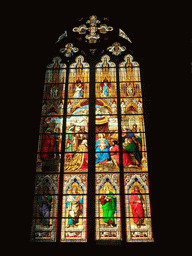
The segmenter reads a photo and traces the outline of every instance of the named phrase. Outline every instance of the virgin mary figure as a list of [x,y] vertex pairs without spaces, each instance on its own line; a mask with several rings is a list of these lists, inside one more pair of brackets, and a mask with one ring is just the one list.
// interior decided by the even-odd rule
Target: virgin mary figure
[[109,150],[110,152],[110,146],[106,139],[105,138],[104,139],[105,135],[104,133],[100,133],[99,136],[99,138],[95,145],[96,158],[96,162],[94,163],[97,163],[102,164],[107,162],[111,160],[110,154]]

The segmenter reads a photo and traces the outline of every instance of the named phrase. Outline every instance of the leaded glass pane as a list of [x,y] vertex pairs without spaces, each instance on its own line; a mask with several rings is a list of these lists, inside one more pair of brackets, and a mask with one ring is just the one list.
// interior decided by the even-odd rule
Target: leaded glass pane
[[[53,58],[52,63],[46,66],[37,150],[35,186],[33,205],[31,241],[53,241],[75,243],[89,242],[89,235],[95,234],[95,241],[116,242],[146,242],[153,241],[152,233],[150,199],[148,177],[148,164],[146,142],[146,132],[144,122],[144,111],[142,95],[140,65],[134,59],[132,55],[127,53],[128,47],[118,42],[111,42],[106,49],[108,54],[101,55],[105,52],[97,47],[101,40],[108,40],[105,34],[114,28],[105,24],[100,24],[100,20],[93,14],[86,22],[78,27],[74,27],[70,33],[79,34],[72,43],[66,42],[59,51],[63,58],[58,56]],[[81,49],[83,37],[86,41],[86,49]],[[119,36],[131,41],[123,31]],[[62,40],[65,40],[68,35],[67,30]]]
[[63,194],[62,203],[62,220],[61,241],[64,242],[70,241],[77,242],[85,242],[87,238],[87,182],[87,178],[88,178],[87,174],[64,174]]

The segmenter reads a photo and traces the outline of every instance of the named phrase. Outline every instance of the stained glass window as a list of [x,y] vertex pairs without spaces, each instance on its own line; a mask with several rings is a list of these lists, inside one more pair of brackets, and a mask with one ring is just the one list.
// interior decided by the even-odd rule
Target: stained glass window
[[65,92],[66,76],[66,65],[61,62],[61,57],[55,57],[52,64],[48,64],[45,75],[45,81],[42,105],[39,135],[37,154],[35,187],[34,206],[32,223],[31,234],[31,241],[56,241],[57,222],[58,212],[58,205],[59,187],[60,177],[61,155],[63,128],[63,113]]
[[83,56],[76,57],[75,63],[70,65],[67,101],[66,131],[65,135],[64,170],[63,194],[62,209],[61,239],[61,242],[87,242],[87,199],[88,169],[88,144],[89,122],[89,64],[84,62]]
[[[69,243],[116,242],[122,243],[133,242],[149,242],[153,241],[149,187],[148,166],[142,93],[142,84],[139,64],[123,45],[131,43],[125,32],[120,29],[116,34],[120,43],[116,41],[100,52],[98,46],[105,39],[104,34],[116,33],[109,24],[102,24],[96,16],[92,15],[86,20],[85,24],[72,29],[75,36],[78,32],[82,37],[80,41],[75,37],[77,41],[70,42],[68,35],[59,37],[57,43],[59,56],[54,57],[51,64],[46,67],[37,153],[36,172],[31,233],[31,241],[45,241]],[[85,48],[78,42],[83,41],[84,37]]]

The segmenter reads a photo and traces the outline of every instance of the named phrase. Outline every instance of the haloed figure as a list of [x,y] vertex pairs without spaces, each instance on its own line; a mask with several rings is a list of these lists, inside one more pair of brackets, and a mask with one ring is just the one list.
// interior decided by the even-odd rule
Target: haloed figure
[[39,213],[40,221],[43,226],[49,227],[50,223],[50,216],[51,210],[52,196],[47,193],[49,193],[49,189],[46,185],[43,191],[43,195],[39,196],[37,202],[38,207],[39,205]]
[[97,141],[95,145],[96,159],[95,163],[102,164],[107,162],[111,160],[109,149],[110,149],[110,146],[106,139],[105,138],[104,139],[105,135],[104,133],[100,133],[99,135],[99,139]]
[[114,194],[108,188],[106,189],[105,190],[105,194],[101,196],[100,200],[103,210],[103,220],[107,225],[111,227],[115,227],[116,226],[114,218],[114,215],[116,211],[116,199]]
[[76,225],[79,221],[79,216],[82,215],[83,201],[82,197],[78,192],[78,191],[77,187],[73,187],[72,192],[72,194],[68,196],[68,198],[66,206],[68,209],[68,214],[69,220],[68,218],[68,223],[67,227],[69,228],[70,226],[75,227]]
[[134,192],[131,193],[130,198],[130,203],[132,210],[134,224],[135,222],[139,228],[144,221],[144,200],[142,195],[141,194],[138,186],[135,186],[134,188]]

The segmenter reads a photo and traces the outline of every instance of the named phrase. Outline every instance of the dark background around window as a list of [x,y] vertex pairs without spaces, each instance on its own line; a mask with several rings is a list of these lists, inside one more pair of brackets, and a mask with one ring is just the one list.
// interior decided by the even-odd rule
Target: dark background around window
[[[167,148],[172,147],[167,141],[171,136],[171,132],[173,128],[171,123],[173,107],[170,98],[173,97],[175,89],[173,85],[176,81],[174,77],[177,71],[177,67],[173,69],[176,59],[172,49],[176,40],[174,35],[175,27],[170,21],[166,13],[162,22],[162,14],[156,16],[155,13],[147,12],[139,15],[136,10],[122,11],[118,15],[113,11],[108,10],[98,13],[91,8],[90,10],[77,15],[72,11],[72,7],[68,6],[58,15],[52,11],[46,14],[37,10],[28,21],[28,27],[25,32],[21,43],[26,54],[20,67],[22,83],[18,90],[22,92],[22,102],[21,106],[23,118],[23,123],[20,128],[24,130],[19,141],[22,140],[21,155],[21,163],[23,172],[21,176],[23,180],[20,191],[25,194],[23,198],[24,210],[24,216],[21,220],[24,227],[21,241],[29,241],[30,237],[33,206],[36,161],[39,131],[43,93],[44,81],[46,66],[52,62],[55,43],[60,35],[67,29],[77,26],[77,20],[84,16],[96,15],[107,18],[114,23],[126,33],[131,40],[132,44],[125,40],[125,46],[133,51],[134,60],[140,63],[142,70],[141,84],[143,100],[144,116],[146,132],[146,140],[149,171],[149,183],[152,214],[152,224],[154,232],[154,243],[163,240],[163,228],[165,217],[171,214],[162,208],[161,200],[165,200],[166,191],[165,190],[169,185],[170,172],[175,171],[171,168]],[[165,201],[165,208],[169,204]],[[190,61],[188,68],[190,73]],[[173,35],[167,33],[172,31]],[[66,14],[69,10],[70,14]],[[162,141],[166,141],[165,145]],[[139,244],[137,242],[134,247]]]

